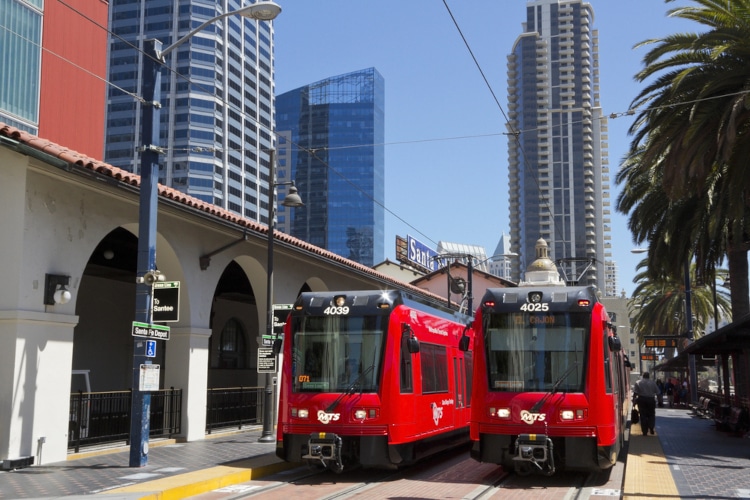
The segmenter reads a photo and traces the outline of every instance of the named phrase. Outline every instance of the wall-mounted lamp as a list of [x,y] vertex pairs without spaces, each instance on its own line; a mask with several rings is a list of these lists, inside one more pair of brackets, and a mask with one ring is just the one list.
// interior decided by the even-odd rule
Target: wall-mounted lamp
[[49,305],[64,304],[70,301],[72,297],[71,293],[67,288],[71,276],[51,274],[45,274],[44,304]]

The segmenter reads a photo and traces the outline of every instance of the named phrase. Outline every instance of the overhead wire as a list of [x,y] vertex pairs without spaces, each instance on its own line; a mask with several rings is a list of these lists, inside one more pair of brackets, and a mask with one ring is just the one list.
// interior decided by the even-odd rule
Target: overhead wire
[[[405,225],[433,243],[437,242],[387,207],[381,201],[374,198],[317,155],[317,152],[366,147],[387,146],[471,139],[475,138],[494,137],[501,135],[513,136],[523,154],[523,144],[520,140],[520,134],[537,130],[539,128],[516,130],[512,125],[480,64],[446,0],[442,1],[450,17],[502,116],[510,132],[497,133],[388,142],[376,144],[365,144],[309,149],[293,142],[290,143],[299,151],[306,152],[331,171]],[[138,94],[129,91],[62,56],[13,31],[5,26],[1,26],[4,30],[33,45],[112,87],[142,104],[146,101]],[[60,3],[103,30],[116,39],[129,45],[145,57],[149,56],[136,45],[110,30],[108,26],[104,26],[63,0],[59,0]],[[623,112],[612,113],[607,116],[611,119],[626,116],[632,116],[637,112],[704,101],[723,97],[722,95],[708,98],[695,100],[687,102],[641,109],[633,108]],[[241,109],[220,97],[218,98],[224,106],[233,110],[279,137],[279,132],[271,129],[256,118],[248,115]],[[164,64],[170,73],[213,96],[213,91]],[[213,152],[220,151],[231,151],[231,148],[220,148],[205,146],[196,146],[189,148],[172,148],[171,151]],[[527,166],[541,194],[541,187],[533,169],[526,163]],[[554,217],[546,199],[544,204],[549,214]],[[746,94],[750,91],[728,94],[728,96]],[[582,120],[568,123],[580,123]],[[162,148],[167,152],[171,148]],[[522,154],[526,162],[526,155]]]
[[[516,130],[506,114],[484,72],[453,14],[446,0],[442,1],[449,14],[464,43],[492,96],[505,121],[506,125],[510,131],[510,135],[514,138],[521,153],[527,170],[533,179],[543,205],[549,214],[550,218],[554,221],[555,216],[549,204],[547,197],[542,197],[542,191],[539,179],[535,169],[529,164],[520,137],[520,131]],[[553,223],[553,226],[558,234],[559,241],[566,241],[558,225]]]

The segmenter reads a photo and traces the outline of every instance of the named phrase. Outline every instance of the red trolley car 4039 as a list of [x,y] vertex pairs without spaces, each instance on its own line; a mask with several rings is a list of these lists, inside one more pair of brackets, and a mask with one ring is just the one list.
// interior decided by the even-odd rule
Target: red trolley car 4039
[[459,350],[459,342],[468,343],[474,335],[452,311],[424,298],[401,291],[303,292],[295,303],[285,328],[276,454],[284,460],[324,466],[336,472],[355,466],[390,468],[412,463],[425,456],[469,441],[468,426],[470,415],[472,352]]
[[552,475],[556,469],[579,470],[606,469],[615,464],[623,443],[628,414],[630,363],[622,351],[621,344],[594,287],[527,286],[515,288],[488,289],[475,316],[475,365],[471,433],[472,445],[471,456],[478,461],[501,464],[521,474],[538,473]]

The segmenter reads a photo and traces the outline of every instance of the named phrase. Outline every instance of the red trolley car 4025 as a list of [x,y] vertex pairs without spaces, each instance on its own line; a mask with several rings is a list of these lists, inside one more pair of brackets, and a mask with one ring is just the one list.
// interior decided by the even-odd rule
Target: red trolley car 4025
[[475,318],[475,365],[471,433],[472,445],[471,456],[479,461],[501,464],[521,474],[538,473],[552,475],[556,469],[579,470],[607,469],[614,464],[624,442],[629,396],[629,361],[622,351],[621,344],[594,287],[525,286],[487,290]]

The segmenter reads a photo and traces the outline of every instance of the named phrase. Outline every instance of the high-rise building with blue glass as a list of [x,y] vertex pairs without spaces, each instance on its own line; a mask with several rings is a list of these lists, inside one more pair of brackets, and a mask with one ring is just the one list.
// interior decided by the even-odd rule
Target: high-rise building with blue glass
[[607,150],[607,118],[602,113],[599,102],[598,32],[593,29],[594,13],[590,4],[580,0],[531,0],[527,4],[523,33],[518,37],[508,58],[509,160],[509,190],[511,251],[519,256],[513,259],[514,281],[519,281],[520,273],[535,259],[535,244],[541,237],[548,243],[551,257],[557,261],[567,281],[582,284],[595,284],[603,291],[616,290],[616,285],[607,282],[613,275],[605,270],[611,260],[609,182]]
[[293,179],[306,206],[295,209],[293,219],[278,218],[278,228],[298,238],[365,265],[372,266],[384,260],[384,79],[374,67],[318,81],[276,96],[277,132],[288,139],[279,143],[279,180]]
[[[160,145],[164,150],[160,165],[159,181],[188,194],[251,219],[267,222],[269,183],[269,152],[274,146],[274,38],[273,23],[230,15],[207,26],[168,55],[162,74],[162,96]],[[248,2],[241,0],[110,0],[110,44],[109,73],[110,87],[106,125],[106,162],[131,171],[138,171],[140,138],[140,71],[143,54],[143,39],[158,38],[165,48],[208,19],[243,8]]]

